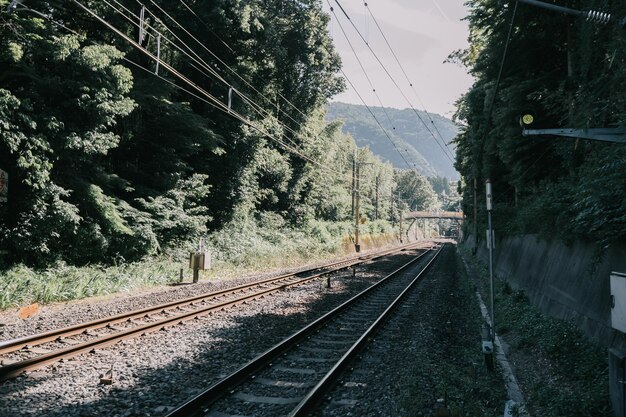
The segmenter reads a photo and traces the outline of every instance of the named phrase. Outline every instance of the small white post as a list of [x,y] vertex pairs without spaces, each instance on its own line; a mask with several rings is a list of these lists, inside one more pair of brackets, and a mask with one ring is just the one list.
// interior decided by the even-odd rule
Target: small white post
[[486,181],[486,206],[488,217],[488,227],[487,238],[489,257],[489,266],[490,288],[490,296],[491,330],[491,341],[494,347],[495,345],[495,325],[494,302],[494,288],[493,265],[493,249],[494,245],[493,238],[492,219],[491,215],[493,210],[492,203],[492,186],[491,182],[488,178]]

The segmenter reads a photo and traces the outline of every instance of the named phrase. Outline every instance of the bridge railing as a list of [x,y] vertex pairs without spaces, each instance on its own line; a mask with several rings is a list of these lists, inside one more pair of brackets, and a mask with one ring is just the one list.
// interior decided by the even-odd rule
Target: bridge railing
[[447,211],[416,211],[414,212],[407,212],[404,216],[405,219],[423,218],[426,219],[450,219],[463,220],[463,212]]

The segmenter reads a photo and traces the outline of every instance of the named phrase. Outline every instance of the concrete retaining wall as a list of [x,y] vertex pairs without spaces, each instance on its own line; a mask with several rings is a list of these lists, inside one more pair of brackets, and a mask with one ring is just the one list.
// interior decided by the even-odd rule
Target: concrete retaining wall
[[[626,355],[626,339],[624,334],[611,329],[610,275],[611,271],[626,272],[626,243],[612,246],[598,257],[594,243],[578,242],[568,245],[557,240],[545,240],[533,235],[497,239],[494,255],[494,268],[496,276],[504,279],[514,288],[523,289],[533,304],[546,314],[575,322],[589,337],[618,355]],[[611,384],[612,397],[617,416],[624,417],[624,411],[619,412],[623,407],[624,384],[620,384],[616,379]],[[477,256],[487,263],[488,257],[487,247],[483,241],[478,248]],[[621,375],[621,369],[614,369],[613,375]],[[467,242],[473,242],[472,237]]]

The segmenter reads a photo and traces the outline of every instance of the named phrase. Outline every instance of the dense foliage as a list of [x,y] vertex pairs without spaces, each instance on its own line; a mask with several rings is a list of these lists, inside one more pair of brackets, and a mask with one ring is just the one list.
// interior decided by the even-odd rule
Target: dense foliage
[[[468,67],[477,80],[470,91],[460,100],[457,118],[466,126],[457,138],[457,167],[463,178],[463,208],[466,213],[473,213],[473,182],[477,180],[479,211],[484,210],[484,180],[490,178],[493,182],[496,224],[501,232],[559,234],[565,238],[587,238],[608,244],[626,238],[626,149],[624,145],[546,136],[522,137],[519,116],[528,111],[535,116],[534,128],[576,128],[625,126],[626,120],[626,32],[613,25],[600,25],[519,3],[512,30],[500,85],[489,121],[489,110],[513,11],[513,2],[507,5],[497,0],[469,0],[470,48],[450,56]],[[574,0],[557,4],[583,10],[600,9],[621,17],[626,15],[626,4],[619,0],[602,1]]]
[[[0,249],[8,252],[3,261],[42,265],[61,260],[74,264],[129,261],[195,242],[197,237],[214,231],[217,240],[221,230],[245,230],[287,228],[315,230],[315,221],[341,222],[351,220],[352,168],[355,154],[360,168],[361,212],[366,218],[390,219],[396,177],[390,164],[381,162],[367,148],[357,151],[353,139],[341,133],[341,124],[324,122],[326,100],[343,89],[343,80],[337,76],[340,63],[327,32],[327,19],[318,0],[287,2],[276,0],[196,0],[187,2],[193,13],[176,0],[146,6],[143,39],[138,40],[139,5],[129,0],[115,2],[120,14],[107,1],[83,0],[84,4],[142,46],[138,49],[71,2],[43,1],[26,4],[0,16],[0,167],[10,175],[8,203],[0,203]],[[157,54],[158,30],[162,35],[160,43],[161,66],[157,77],[155,63],[144,53]],[[243,123],[213,101],[210,96],[251,122]],[[166,69],[169,64],[190,80],[186,83]],[[7,10],[8,0],[0,0],[0,9]],[[432,192],[429,183],[421,184]]]

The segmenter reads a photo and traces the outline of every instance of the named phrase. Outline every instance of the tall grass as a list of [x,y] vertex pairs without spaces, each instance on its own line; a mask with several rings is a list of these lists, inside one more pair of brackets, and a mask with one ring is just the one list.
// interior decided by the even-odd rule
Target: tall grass
[[[286,227],[280,218],[266,218],[261,222],[235,222],[208,237],[206,246],[213,256],[212,270],[202,272],[201,279],[223,279],[256,271],[260,272],[274,269],[299,265],[308,262],[351,253],[353,249],[349,235],[353,228],[350,223],[313,222],[301,231]],[[36,270],[23,265],[18,265],[0,273],[0,310],[37,302],[45,304],[121,292],[132,292],[142,288],[159,286],[178,281],[181,267],[189,280],[190,273],[187,259],[189,248],[179,248],[167,254],[137,262],[110,266],[92,265],[79,267],[62,264],[52,266],[44,270]],[[373,222],[363,228],[363,249],[392,243],[395,235],[391,226],[384,222]]]
[[60,301],[64,301],[107,294],[120,291],[129,292],[143,287],[159,285],[174,281],[177,277],[176,272],[179,268],[177,264],[166,259],[152,259],[146,261],[115,266],[104,267],[95,265],[80,267],[70,266],[61,264],[44,270],[37,270],[21,265],[12,268],[0,274],[0,309],[6,309],[12,307],[38,302],[43,304]]

